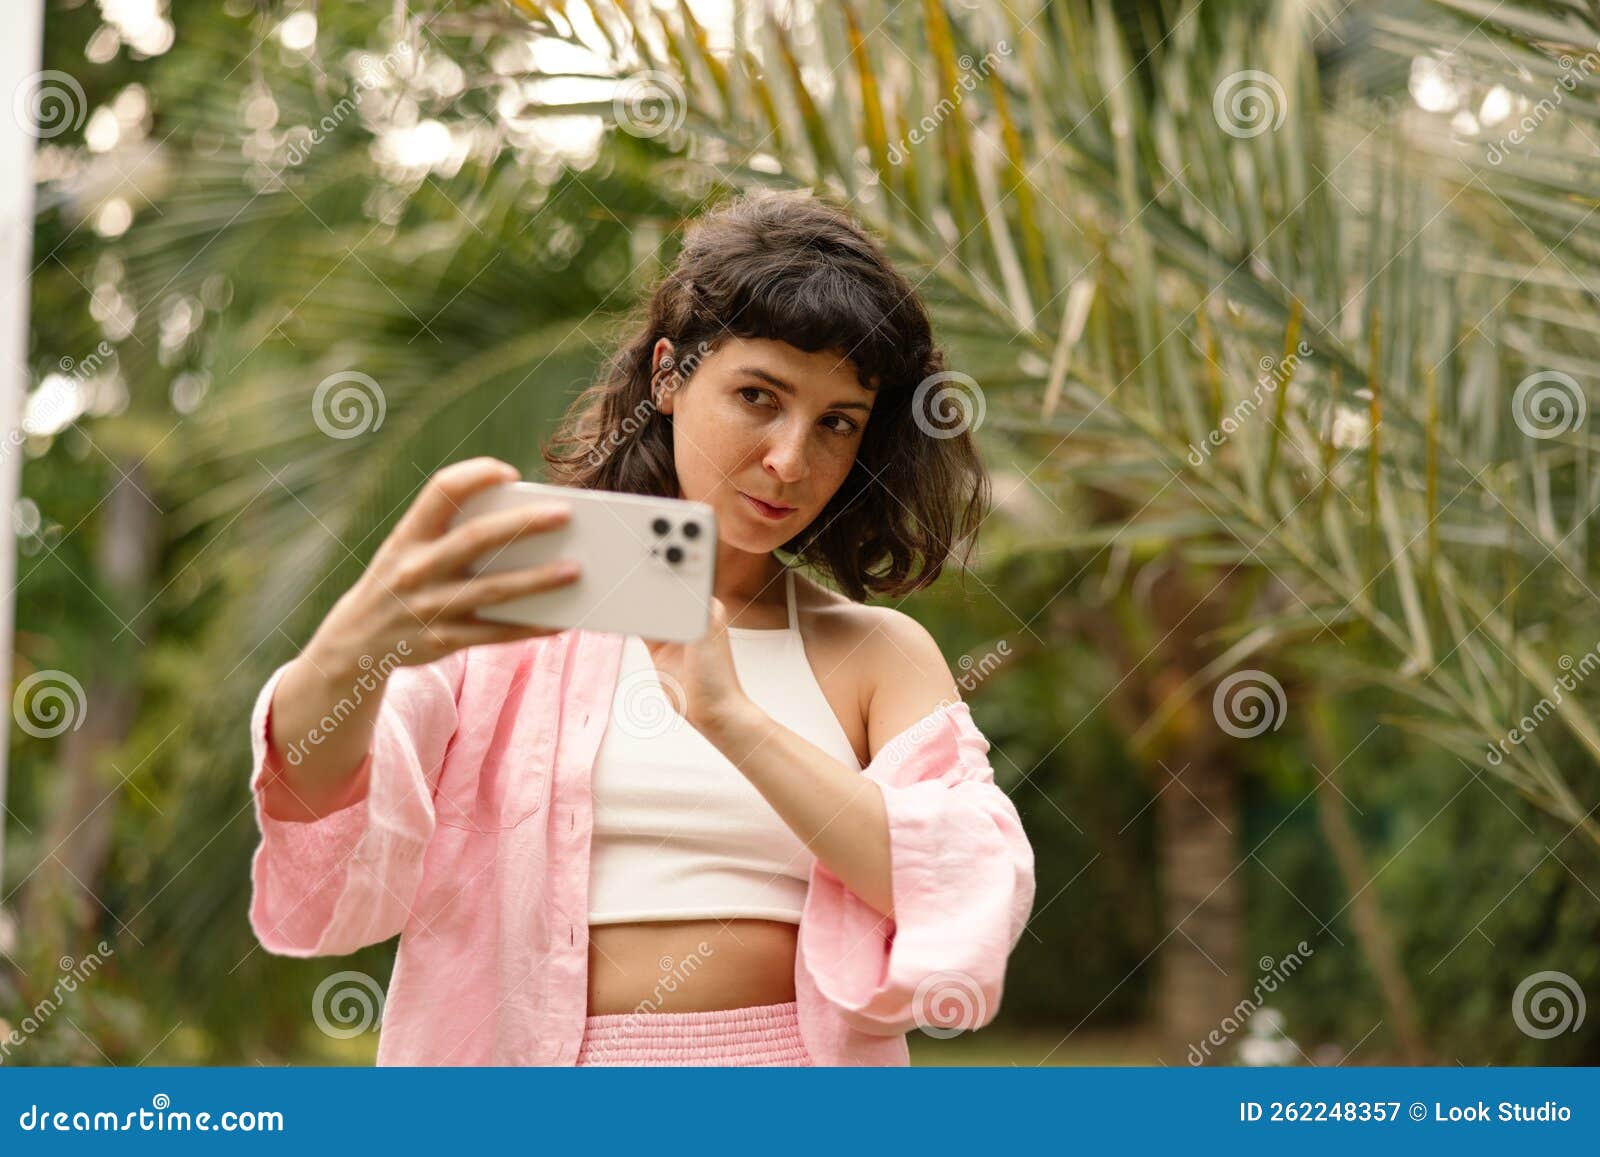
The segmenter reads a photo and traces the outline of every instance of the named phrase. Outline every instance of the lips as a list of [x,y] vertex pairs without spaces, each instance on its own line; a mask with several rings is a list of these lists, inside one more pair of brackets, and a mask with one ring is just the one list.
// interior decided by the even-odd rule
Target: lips
[[741,495],[754,510],[768,520],[776,521],[786,517],[795,511],[796,507],[767,503],[741,491]]

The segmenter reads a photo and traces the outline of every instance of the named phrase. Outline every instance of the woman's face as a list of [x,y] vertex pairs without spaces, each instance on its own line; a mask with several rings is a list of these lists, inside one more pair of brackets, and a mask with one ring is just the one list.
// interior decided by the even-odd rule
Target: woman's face
[[660,395],[660,409],[673,417],[674,451],[681,498],[706,502],[716,511],[722,541],[740,550],[765,554],[788,541],[813,521],[843,483],[855,460],[875,395],[857,381],[855,368],[838,350],[809,353],[775,340],[732,338],[694,365],[691,350],[674,350],[664,338],[654,348],[656,366],[669,352],[690,377]]

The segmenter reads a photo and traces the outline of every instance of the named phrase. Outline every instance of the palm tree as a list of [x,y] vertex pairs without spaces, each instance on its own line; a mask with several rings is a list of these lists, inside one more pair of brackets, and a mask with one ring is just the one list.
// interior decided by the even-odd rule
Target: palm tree
[[[1141,639],[1125,617],[1082,624],[1138,683],[1124,719],[1169,800],[1161,855],[1170,889],[1161,1002],[1174,1043],[1191,1040],[1235,1002],[1238,944],[1235,748],[1322,692],[1357,682],[1391,689],[1398,709],[1388,718],[1508,785],[1548,814],[1556,831],[1600,840],[1592,797],[1600,737],[1582,680],[1599,660],[1588,520],[1597,499],[1581,377],[1595,361],[1592,165],[1560,150],[1561,132],[1600,136],[1594,100],[1568,99],[1542,144],[1503,168],[1462,162],[1461,126],[1319,64],[1318,35],[1344,5],[1170,5],[1145,23],[1100,0],[1036,4],[894,4],[859,0],[735,21],[731,45],[717,47],[686,5],[670,13],[594,3],[592,20],[563,5],[514,0],[534,32],[600,59],[621,84],[616,107],[625,130],[671,126],[687,163],[726,183],[817,188],[847,202],[909,264],[971,379],[988,456],[1062,515],[1052,533],[992,526],[1000,555],[1094,548],[1100,561],[1148,594]],[[1592,7],[1460,3],[1374,17],[1381,44],[1410,53],[1463,51],[1479,75],[1527,96],[1573,70],[1597,30]],[[1050,607],[1015,609],[1019,630],[1033,630]],[[1364,867],[1346,860],[1346,879],[1359,897]]]

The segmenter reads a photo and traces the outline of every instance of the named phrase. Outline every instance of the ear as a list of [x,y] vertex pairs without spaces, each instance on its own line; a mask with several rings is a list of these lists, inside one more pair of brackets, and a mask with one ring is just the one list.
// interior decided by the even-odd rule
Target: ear
[[677,368],[673,343],[665,338],[659,338],[652,351],[651,397],[659,412],[670,415],[673,411],[673,399],[676,391],[673,387],[676,383]]

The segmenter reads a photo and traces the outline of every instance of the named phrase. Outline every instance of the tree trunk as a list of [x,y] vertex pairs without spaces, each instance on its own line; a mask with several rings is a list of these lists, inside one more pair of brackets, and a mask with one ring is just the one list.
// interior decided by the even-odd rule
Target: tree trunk
[[1243,887],[1239,870],[1239,804],[1236,777],[1229,762],[1204,744],[1188,764],[1168,764],[1174,774],[1157,769],[1166,780],[1155,805],[1164,929],[1167,937],[1160,947],[1156,994],[1163,1060],[1172,1065],[1191,1063],[1191,1046],[1206,1055],[1205,1037],[1233,1010],[1239,998],[1239,961],[1243,923]]
[[22,901],[22,922],[42,955],[52,957],[72,951],[98,923],[112,920],[99,900],[101,879],[112,847],[124,776],[134,774],[134,767],[123,766],[120,773],[105,760],[126,742],[137,717],[138,657],[150,644],[154,618],[140,615],[149,600],[160,548],[160,513],[144,492],[145,473],[136,461],[124,460],[105,506],[95,558],[98,586],[111,609],[94,602],[91,613],[104,617],[106,645],[93,672],[84,682],[86,708],[81,726],[64,732],[48,821],[40,836],[40,861],[27,882]]

